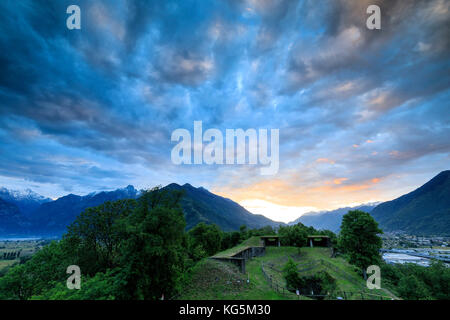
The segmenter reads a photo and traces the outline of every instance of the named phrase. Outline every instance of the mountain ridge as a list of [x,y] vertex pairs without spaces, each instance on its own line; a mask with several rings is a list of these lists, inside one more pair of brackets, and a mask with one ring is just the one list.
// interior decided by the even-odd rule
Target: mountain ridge
[[19,209],[28,219],[41,204],[52,201],[52,199],[43,196],[35,192],[30,189],[26,189],[23,191],[15,190],[11,190],[0,186],[0,199],[2,199],[17,206]]
[[393,200],[382,202],[375,206],[369,204],[353,207],[340,208],[335,210],[315,213],[307,213],[290,223],[290,225],[300,222],[308,226],[312,226],[317,229],[328,229],[334,232],[337,232],[341,223],[342,216],[350,210],[361,210],[370,213],[379,224],[380,228],[384,231],[393,232],[404,232],[419,235],[450,235],[450,170],[444,170],[418,188]]
[[[195,188],[191,184],[187,183],[181,186],[175,183],[171,183],[162,189],[173,189],[185,191],[185,196],[182,200],[181,204],[185,213],[187,224],[187,228],[190,228],[201,222],[218,224],[224,231],[238,230],[240,226],[244,224],[251,228],[259,228],[268,225],[275,227],[285,223],[273,221],[262,215],[253,214],[237,203],[230,199],[217,195],[202,187]],[[206,211],[210,214],[205,216]]]
[[[383,231],[399,231],[415,234],[421,234],[450,235],[450,170],[446,170],[437,175],[420,187],[398,198],[375,205],[371,203],[353,207],[348,207],[322,212],[306,213],[289,224],[295,224],[299,222],[317,229],[328,229],[335,232],[339,230],[342,216],[350,210],[360,210],[368,212],[375,218]],[[70,194],[53,200],[37,195],[30,190],[24,193],[33,196],[24,199],[36,201],[31,207],[18,201],[24,197],[15,196],[5,188],[0,188],[0,235],[2,236],[9,231],[15,235],[43,235],[54,234],[61,235],[78,214],[89,207],[96,206],[108,201],[139,197],[141,191],[137,190],[131,185],[124,188],[108,191],[94,192],[84,196]],[[182,185],[171,183],[161,189],[166,190],[182,190],[186,193],[181,202],[188,229],[201,222],[218,224],[225,231],[237,230],[242,225],[246,225],[250,228],[258,228],[268,225],[275,227],[286,224],[274,221],[262,215],[253,214],[237,203],[230,199],[219,196],[202,187],[197,188],[188,183]],[[39,200],[41,202],[37,208],[33,208]],[[25,212],[24,208],[28,208],[31,212]]]
[[[371,214],[379,223],[382,228],[387,231],[401,231],[409,233],[422,234],[450,235],[450,170],[444,170],[420,187],[408,193],[390,201],[383,202],[372,210]],[[409,222],[414,220],[414,224]]]
[[[107,201],[112,201],[124,199],[136,199],[142,193],[129,184],[127,187],[109,191],[92,192],[84,196],[69,194],[50,201],[43,201],[38,208],[33,209],[32,213],[28,212],[24,213],[17,205],[0,198],[2,206],[2,220],[8,222],[7,226],[0,229],[0,236],[38,235],[43,236],[59,236],[65,232],[66,228],[81,212],[90,207],[97,206]],[[185,195],[182,199],[181,203],[186,220],[188,230],[201,221],[209,224],[216,223],[225,231],[238,230],[240,226],[244,224],[251,228],[259,228],[267,225],[276,226],[283,223],[273,221],[261,215],[255,215],[233,201],[214,194],[202,187],[197,188],[188,183],[181,185],[172,183],[162,188],[164,190],[175,189],[185,191]]]
[[299,223],[299,222],[307,226],[311,226],[315,228],[315,229],[330,230],[334,232],[338,232],[340,227],[342,218],[344,214],[351,210],[361,210],[370,213],[379,203],[368,203],[352,207],[345,207],[332,210],[328,210],[316,212],[308,212],[304,214],[295,220],[288,223],[289,225],[293,225]]

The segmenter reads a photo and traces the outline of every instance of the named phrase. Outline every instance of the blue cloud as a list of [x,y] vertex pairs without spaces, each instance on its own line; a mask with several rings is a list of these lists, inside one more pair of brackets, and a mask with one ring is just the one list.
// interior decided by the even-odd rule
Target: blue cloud
[[1,1],[2,18],[0,26],[0,155],[2,162],[0,176],[22,180],[26,183],[52,184],[56,195],[71,188],[83,192],[89,192],[108,184],[115,187],[133,183],[143,187],[172,182],[188,182],[213,187],[226,183],[226,176],[241,175],[248,184],[263,179],[255,169],[240,166],[221,168],[207,166],[177,167],[170,162],[171,132],[177,128],[192,128],[193,120],[202,120],[205,128],[280,128],[280,179],[289,180],[292,172],[302,173],[318,158],[333,158],[339,166],[320,171],[317,178],[349,176],[356,182],[404,171],[413,175],[417,170],[435,173],[445,168],[442,158],[448,157],[450,149],[449,84],[449,4],[444,1],[371,1],[382,8],[382,31],[365,29],[365,1],[260,1],[240,0],[218,1],[76,1],[82,11],[82,29],[70,31],[65,27],[66,9],[73,1],[24,1],[19,2]]

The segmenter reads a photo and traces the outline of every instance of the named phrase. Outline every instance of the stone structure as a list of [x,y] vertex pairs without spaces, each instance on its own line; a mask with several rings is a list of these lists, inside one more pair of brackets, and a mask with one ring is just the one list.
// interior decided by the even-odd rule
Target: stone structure
[[329,247],[331,246],[331,242],[329,237],[328,236],[316,235],[315,235],[308,236],[307,241],[307,242],[310,247]]
[[280,247],[280,236],[261,236],[260,238],[263,243],[264,247],[269,246],[276,246]]
[[233,255],[229,257],[226,257],[214,256],[210,258],[212,259],[225,262],[229,262],[238,266],[240,271],[240,272],[245,273],[246,271],[245,264],[246,266],[246,260],[253,258],[253,257],[262,256],[265,254],[265,247],[260,246],[256,247],[246,247],[241,250]]

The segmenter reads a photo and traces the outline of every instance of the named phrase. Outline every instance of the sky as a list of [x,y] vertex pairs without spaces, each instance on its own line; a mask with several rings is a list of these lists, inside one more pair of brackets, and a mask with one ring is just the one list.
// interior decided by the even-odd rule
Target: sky
[[[101,190],[111,190],[131,184],[140,189],[174,183],[202,186],[217,194],[233,199],[254,213],[260,213],[278,221],[292,221],[304,212],[330,209],[369,202],[390,200],[419,187],[441,171],[450,169],[450,2],[445,0],[335,1],[304,0],[137,1],[35,1],[0,1],[0,187],[19,190],[29,189],[54,199],[69,193],[84,194]],[[202,121],[203,129],[279,129],[279,171],[272,175],[260,175],[260,165],[176,165],[171,160],[171,152],[176,143],[170,140],[174,130],[184,128],[193,133],[194,121]],[[366,8],[373,3],[381,8],[381,30],[368,30]],[[77,4],[81,10],[81,30],[66,28],[67,6]]]

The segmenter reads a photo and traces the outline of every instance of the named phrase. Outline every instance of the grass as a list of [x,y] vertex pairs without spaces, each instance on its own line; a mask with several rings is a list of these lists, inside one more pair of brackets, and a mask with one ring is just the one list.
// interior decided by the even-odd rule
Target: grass
[[[175,298],[182,300],[280,300],[287,299],[285,296],[271,289],[264,277],[260,268],[255,264],[249,264],[247,270],[249,274],[242,274],[235,265],[228,263],[208,259],[204,259],[197,264],[193,271],[189,285],[184,287],[181,295]],[[294,294],[289,294],[291,299],[298,299]]]
[[[20,261],[20,257],[23,257],[32,255],[43,246],[44,242],[41,240],[25,240],[21,241],[17,240],[18,241],[0,241],[0,272],[6,268]],[[12,260],[4,260],[3,257],[4,253],[11,252],[16,252],[21,250],[19,258]]]
[[337,291],[346,292],[347,298],[354,299],[361,299],[359,292],[363,292],[366,299],[369,295],[374,299],[380,299],[379,295],[387,299],[392,297],[383,290],[373,289],[368,289],[364,280],[359,274],[356,268],[341,257],[331,258],[331,253],[329,248],[322,248],[318,247],[314,248],[304,247],[305,248],[282,247],[278,248],[272,247],[268,247],[266,253],[266,257],[261,257],[270,267],[265,269],[276,280],[283,283],[284,279],[281,271],[290,257],[296,263],[301,276],[308,276],[322,270],[327,271],[336,281],[338,287]]
[[12,266],[14,264],[19,262],[19,260],[17,259],[15,260],[0,260],[0,272],[5,268]]
[[[370,290],[366,287],[365,282],[354,267],[341,257],[331,258],[329,248],[266,247],[266,252],[264,256],[252,258],[246,262],[246,274],[240,273],[237,267],[228,263],[209,259],[205,259],[198,263],[192,273],[191,281],[183,290],[178,299],[189,299],[205,300],[214,299],[221,300],[226,299],[231,300],[235,299],[248,300],[274,300],[299,299],[295,294],[282,289],[285,285],[282,269],[290,257],[296,263],[301,275],[308,275],[325,269],[336,280],[339,292],[346,291],[347,299],[361,299],[360,291],[364,293],[364,299],[380,299],[380,295],[385,299],[389,299],[393,296],[384,290]],[[240,245],[215,255],[221,257],[230,256],[253,244],[258,243],[260,237],[253,237]],[[262,263],[267,274],[271,276],[274,282],[278,284],[278,291],[270,286],[261,269]],[[304,296],[300,299],[308,299]]]
[[214,257],[230,257],[242,250],[247,248],[249,247],[258,246],[262,246],[262,243],[259,236],[253,236],[246,240],[240,244],[232,248],[230,248],[221,252],[217,253]]

